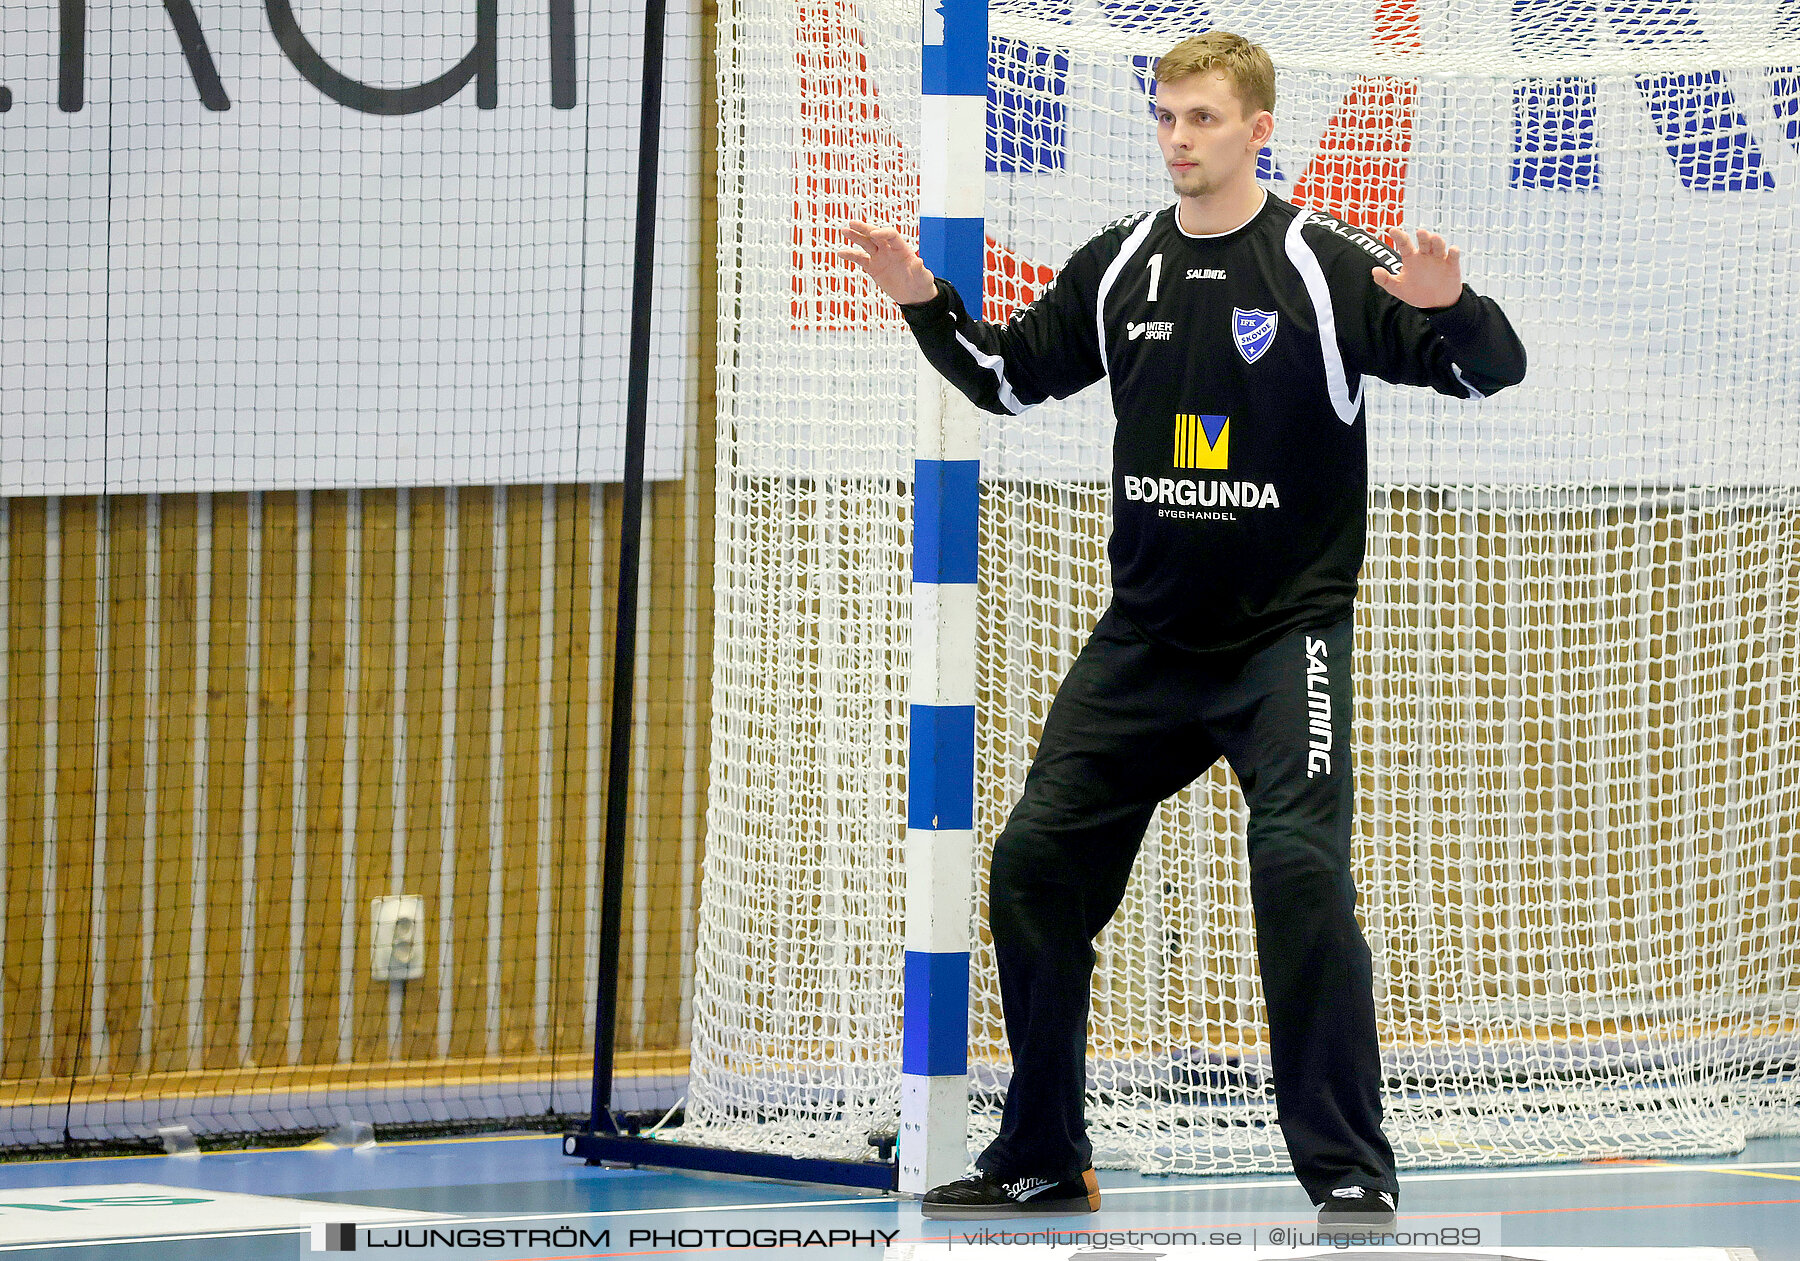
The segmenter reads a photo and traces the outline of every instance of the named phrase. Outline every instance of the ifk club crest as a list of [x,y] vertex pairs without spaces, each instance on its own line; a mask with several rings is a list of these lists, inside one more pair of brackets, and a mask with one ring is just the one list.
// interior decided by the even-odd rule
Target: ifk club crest
[[1278,313],[1259,310],[1248,310],[1233,308],[1233,337],[1241,355],[1247,364],[1254,364],[1268,350],[1277,335]]

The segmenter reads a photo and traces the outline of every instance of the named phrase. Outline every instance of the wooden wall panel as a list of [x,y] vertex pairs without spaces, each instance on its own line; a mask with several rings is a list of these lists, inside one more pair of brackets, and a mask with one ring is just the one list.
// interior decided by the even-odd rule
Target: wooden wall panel
[[[688,616],[692,595],[687,587],[690,553],[683,485],[665,482],[653,488],[649,506],[656,543],[649,558],[648,584],[652,614],[668,632],[649,638],[645,715],[648,738],[663,749],[681,750],[690,742],[685,726],[692,693]],[[636,1028],[639,1045],[674,1045],[678,1036],[683,912],[688,894],[677,880],[642,880],[646,891],[645,938],[638,990],[643,996]],[[647,850],[637,870],[643,872],[680,872],[683,864],[683,814],[693,807],[683,793],[686,759],[665,756],[647,764],[644,788],[649,825],[642,831]]]
[[488,928],[499,940],[494,997],[501,1055],[516,1055],[530,1049],[538,1033],[535,998],[541,960],[537,935],[538,843],[539,695],[538,691],[540,603],[543,597],[540,516],[543,495],[537,487],[514,487],[504,492],[499,507],[505,522],[501,567],[507,576],[504,601],[496,608],[498,641],[505,645],[504,662],[496,665],[501,758],[497,787],[498,846],[493,856],[497,921]]
[[54,738],[55,777],[47,787],[54,793],[54,858],[47,857],[47,877],[55,882],[54,916],[55,966],[47,983],[51,1002],[48,1057],[52,1072],[92,1071],[92,991],[96,910],[98,771],[107,745],[96,699],[102,685],[100,665],[105,633],[103,618],[106,538],[104,503],[93,496],[65,499],[60,504],[57,582]]
[[423,1061],[438,1055],[438,1014],[441,1002],[452,999],[456,986],[446,983],[441,925],[448,921],[439,882],[445,859],[443,778],[453,763],[444,735],[446,679],[453,674],[454,663],[445,650],[454,640],[450,623],[446,534],[449,509],[447,492],[419,491],[409,493],[406,508],[407,591],[403,629],[407,649],[404,685],[394,700],[406,728],[406,773],[399,787],[404,855],[402,887],[389,892],[422,893],[428,900],[423,977],[404,986],[403,1015],[388,1058]]
[[160,589],[156,618],[157,666],[153,682],[159,755],[151,868],[150,1005],[154,1018],[147,1068],[150,1072],[184,1071],[195,1067],[195,1052],[204,1032],[197,1020],[198,990],[205,964],[195,958],[197,931],[204,931],[207,891],[203,852],[196,851],[197,802],[207,768],[203,666],[211,613],[201,603],[205,594],[196,565],[203,517],[211,511],[205,497],[166,497],[161,501],[156,560]]
[[303,769],[306,808],[299,841],[303,849],[296,866],[303,883],[304,957],[300,995],[302,1005],[300,1062],[327,1063],[348,1058],[340,1040],[346,1016],[344,921],[353,909],[346,904],[345,849],[359,803],[359,786],[346,775],[353,687],[359,680],[360,646],[354,641],[350,602],[353,491],[314,492],[309,607],[307,613],[309,731]]
[[[504,600],[505,576],[496,571],[495,542],[503,517],[497,510],[498,491],[474,490],[458,495],[459,644],[456,698],[458,762],[455,778],[454,875],[449,889],[446,921],[454,925],[459,994],[453,1004],[448,1056],[460,1060],[498,1052],[498,1029],[489,1043],[490,1007],[494,1004],[500,940],[492,878],[498,811],[494,781],[498,771],[499,717],[492,704],[498,686],[493,628],[499,600]],[[497,668],[504,670],[503,650]]]
[[[606,542],[618,536],[618,491],[563,486],[10,501],[4,505],[0,594],[5,860],[3,1100],[73,1076],[98,1093],[131,1093],[147,1075],[272,1083],[295,1070],[462,1063],[465,1072],[589,1054],[604,762],[613,609]],[[628,877],[626,994],[636,995],[622,1050],[679,1051],[694,890],[706,777],[695,705],[708,671],[709,592],[695,581],[711,539],[691,483],[653,488],[649,499],[637,702],[645,732],[635,753],[632,862],[654,865]],[[368,901],[402,891],[427,898],[425,977],[398,987],[368,977]]]
[[311,650],[304,623],[310,590],[310,496],[301,492],[278,492],[261,497],[261,581],[256,596],[260,605],[261,648],[254,703],[259,718],[258,791],[254,824],[258,845],[256,920],[252,958],[255,996],[246,1041],[248,1062],[279,1065],[290,1061],[290,1031],[301,1017],[293,982],[304,925],[292,913],[298,889],[294,841],[304,814],[304,760],[296,748],[304,743],[308,702],[305,666]]
[[246,935],[255,927],[246,905],[246,877],[254,879],[255,843],[246,837],[244,818],[247,792],[253,789],[251,722],[260,631],[260,608],[251,593],[261,543],[256,504],[249,494],[211,496],[210,539],[204,551],[210,563],[200,576],[207,583],[208,663],[202,699],[209,741],[203,806],[207,917],[200,943],[207,961],[201,981],[200,1016],[204,1032],[197,1067],[218,1070],[237,1066],[243,1054]]
[[372,979],[367,931],[372,900],[396,891],[392,877],[396,760],[404,757],[403,725],[395,657],[401,538],[401,493],[393,490],[362,490],[356,501],[354,635],[360,654],[360,668],[347,722],[354,732],[350,771],[359,788],[359,806],[351,833],[351,861],[345,898],[356,926],[346,964],[351,1011],[348,1023],[349,1059],[358,1062],[382,1061],[388,1057],[389,985]]
[[52,823],[52,803],[44,791],[44,765],[53,756],[40,737],[46,706],[55,693],[46,623],[51,592],[46,570],[60,541],[53,536],[57,503],[41,499],[13,500],[9,516],[8,577],[8,766],[4,768],[7,814],[6,890],[8,899],[4,973],[6,1035],[0,1048],[0,1061],[6,1078],[36,1076],[51,1071],[43,1057],[42,1032],[46,1016],[41,985],[45,942],[39,926],[45,922],[44,838]]
[[93,1068],[96,1075],[125,1076],[139,1067],[142,1041],[148,1032],[144,999],[149,975],[144,928],[150,901],[143,863],[145,832],[153,825],[147,792],[154,772],[149,680],[152,658],[149,630],[153,575],[147,562],[154,533],[155,500],[143,495],[111,499],[108,518],[107,645],[103,660],[104,690],[95,700],[104,706],[105,744],[104,862],[98,865],[97,891],[107,910],[105,931],[99,936],[104,948],[104,969],[96,969],[105,1038]]

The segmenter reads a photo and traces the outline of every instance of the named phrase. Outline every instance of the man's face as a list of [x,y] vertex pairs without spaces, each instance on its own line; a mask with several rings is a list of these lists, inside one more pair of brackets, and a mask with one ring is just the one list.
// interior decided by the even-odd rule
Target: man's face
[[1248,110],[1223,70],[1191,75],[1173,83],[1157,83],[1155,108],[1159,145],[1178,195],[1204,198],[1253,172],[1255,158],[1273,129],[1273,117],[1266,111]]

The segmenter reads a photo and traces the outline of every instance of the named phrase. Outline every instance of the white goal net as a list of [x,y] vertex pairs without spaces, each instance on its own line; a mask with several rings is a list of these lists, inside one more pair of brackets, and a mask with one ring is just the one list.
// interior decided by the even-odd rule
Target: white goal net
[[[1278,65],[1277,131],[1262,170],[1271,190],[1369,228],[1431,227],[1463,248],[1468,279],[1509,311],[1532,356],[1526,383],[1482,404],[1372,384],[1369,395],[1370,528],[1356,633],[1359,911],[1374,955],[1389,1132],[1403,1166],[1729,1151],[1754,1134],[1800,1131],[1800,350],[1800,3],[1795,0],[1287,0],[1179,5],[1158,0],[994,0],[988,147],[988,318],[1027,302],[1077,245],[1119,214],[1171,201],[1149,114],[1148,65],[1178,39],[1215,25],[1264,42]],[[856,1158],[899,1109],[913,346],[891,305],[832,259],[837,218],[917,223],[920,13],[888,0],[737,0],[720,6],[720,540],[712,779],[687,1118],[710,1142]],[[1119,915],[1098,941],[1088,1118],[1100,1164],[1192,1173],[1283,1168],[1253,946],[1241,798],[1222,764],[1159,812]],[[984,923],[986,854],[1017,794],[1053,690],[1107,601],[1109,402],[1102,386],[1013,418],[984,417],[970,1142],[991,1137],[1009,1067]]]

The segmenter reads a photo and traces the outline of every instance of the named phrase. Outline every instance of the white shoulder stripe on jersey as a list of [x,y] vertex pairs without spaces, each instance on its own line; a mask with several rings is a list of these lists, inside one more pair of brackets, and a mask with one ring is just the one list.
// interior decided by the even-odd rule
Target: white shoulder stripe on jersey
[[1099,288],[1096,304],[1096,328],[1098,349],[1104,373],[1109,374],[1110,370],[1104,313],[1105,303],[1110,290],[1124,266],[1129,262],[1131,257],[1147,238],[1156,217],[1156,212],[1147,213],[1122,245],[1120,251],[1103,275]]
[[1020,414],[1035,404],[1025,404],[1020,402],[1005,374],[1005,362],[1000,356],[987,354],[978,349],[960,330],[955,333],[956,341],[965,348],[980,366],[994,372],[998,381],[998,396],[1002,404],[1013,414]]
[[1336,336],[1334,312],[1326,279],[1316,255],[1302,237],[1302,229],[1312,217],[1312,212],[1303,210],[1294,217],[1285,235],[1285,251],[1302,278],[1314,308],[1329,396],[1339,419],[1346,424],[1354,424],[1362,403],[1364,381],[1358,377],[1354,394],[1350,391],[1347,373]]
[[1465,389],[1470,400],[1480,400],[1487,397],[1466,379],[1459,366],[1452,362],[1451,369],[1457,380]]

